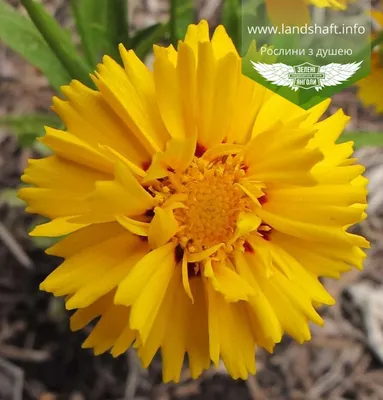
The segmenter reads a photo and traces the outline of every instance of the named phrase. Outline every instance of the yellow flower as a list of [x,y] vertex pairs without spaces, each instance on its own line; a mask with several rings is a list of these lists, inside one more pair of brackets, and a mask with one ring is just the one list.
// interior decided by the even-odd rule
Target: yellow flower
[[325,8],[325,7],[340,10],[345,10],[347,7],[348,3],[349,3],[354,0],[308,0],[310,1],[305,1],[312,4],[316,6],[316,7]]
[[347,9],[348,4],[354,0],[276,0],[265,0],[267,13],[271,21],[274,25],[278,25],[282,23],[293,26],[294,25],[300,26],[310,22],[311,20],[309,6],[312,5],[322,8],[330,8],[336,10],[343,10]]
[[[357,83],[358,91],[358,97],[364,106],[375,106],[377,113],[383,113],[383,98],[380,93],[379,87],[382,87],[383,83],[383,57],[382,48],[380,44],[377,48],[373,49],[371,60],[371,72],[368,76]],[[372,12],[372,16],[382,29],[383,25],[383,12],[377,10]],[[382,34],[382,30],[377,33]]]
[[67,132],[48,128],[41,141],[53,150],[53,155],[41,160],[31,160],[22,181],[36,186],[21,189],[20,195],[28,204],[27,211],[51,218],[51,222],[37,227],[31,234],[39,236],[67,236],[46,252],[66,259],[41,285],[41,289],[66,298],[67,309],[76,310],[71,319],[71,329],[80,329],[97,317],[102,316],[83,345],[98,354],[110,350],[115,357],[134,345],[144,366],[148,366],[157,350],[162,352],[164,381],[179,380],[185,353],[194,379],[221,357],[233,378],[244,378],[256,372],[254,354],[256,345],[271,351],[285,331],[301,343],[310,339],[309,321],[322,325],[323,321],[314,307],[335,302],[318,280],[319,276],[337,277],[352,267],[362,268],[364,253],[360,248],[369,246],[364,238],[347,232],[347,228],[365,217],[366,181],[361,175],[364,169],[352,157],[352,143],[334,144],[349,120],[341,111],[318,122],[330,102],[326,102],[306,111],[273,93],[241,74],[241,60],[222,26],[218,27],[210,41],[206,20],[190,26],[184,42],[179,42],[178,49],[155,47],[154,72],[149,71],[133,52],[120,47],[124,68],[106,56],[93,78],[98,90],[92,90],[75,81],[62,89],[67,100],[54,99],[54,109],[66,124]]

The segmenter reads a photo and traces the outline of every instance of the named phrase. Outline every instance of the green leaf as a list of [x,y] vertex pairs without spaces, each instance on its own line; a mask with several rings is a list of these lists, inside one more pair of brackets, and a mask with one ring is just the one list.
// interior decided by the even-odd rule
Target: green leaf
[[371,146],[382,147],[383,145],[383,132],[346,132],[339,137],[338,143],[341,143],[350,141],[354,141],[354,148],[356,149],[367,146]]
[[93,69],[77,52],[77,50],[66,31],[64,31],[56,21],[45,9],[41,4],[33,0],[21,0],[22,3],[27,11],[29,16],[47,43],[68,72],[72,79],[78,79],[83,83],[93,87],[93,83],[90,78],[89,73]]
[[373,40],[372,39],[371,46],[371,50],[375,49],[375,47],[383,43],[383,32],[381,33]]
[[185,35],[188,25],[192,23],[195,19],[195,15],[194,0],[170,0],[170,18],[169,22],[171,43],[176,47],[179,39],[180,41]]
[[163,24],[162,23],[158,23],[142,29],[136,32],[135,35],[130,38],[130,48],[133,49],[137,48],[141,42],[145,40],[149,37],[154,34],[154,33],[158,28],[163,26]]
[[224,0],[221,19],[222,24],[224,25],[227,31],[229,36],[233,41],[238,51],[240,51],[241,27],[241,0]]
[[118,44],[124,42],[129,43],[129,36],[127,18],[127,4],[124,4],[124,0],[108,0],[105,10],[105,19],[99,27],[104,30],[108,46],[104,52],[104,54],[110,55],[113,59],[122,63],[118,49]]
[[[169,24],[167,23],[165,24],[157,24],[152,27],[147,28],[143,31],[139,31],[131,40],[132,43],[137,43],[136,47],[132,47],[138,57],[143,60],[148,54],[152,49],[154,44],[165,38],[169,30]],[[135,38],[139,35],[140,37],[139,39]]]
[[101,57],[106,54],[111,56],[115,59],[119,59],[118,48],[119,42],[129,42],[127,4],[127,0],[70,0],[72,11],[76,21],[76,26],[81,38],[83,48],[88,61],[94,68],[97,63],[101,61]]
[[[153,45],[163,40],[167,39],[171,28],[170,27],[172,21],[171,19],[165,23],[159,23],[143,29],[137,32],[130,40],[130,48],[134,50],[139,58],[144,59],[152,49]],[[191,18],[191,13],[195,14],[192,7],[193,1],[182,1],[182,5],[177,6],[177,20],[184,22],[177,24],[177,37],[183,38],[185,35],[188,24],[193,22],[193,18]]]
[[102,30],[95,29],[95,25],[100,24],[100,19],[102,14],[98,9],[103,9],[103,5],[99,4],[102,2],[104,4],[106,0],[100,0],[96,2],[92,0],[70,0],[71,9],[76,23],[77,30],[81,39],[83,49],[88,61],[92,66],[96,65],[100,57],[100,43],[104,40],[102,36]]
[[24,17],[2,0],[0,0],[0,40],[22,56],[30,63],[42,71],[47,78],[49,82],[54,88],[58,90],[60,86],[69,82],[71,77],[55,55],[46,43],[44,39],[30,20]]
[[4,126],[8,128],[17,136],[22,147],[30,147],[35,144],[36,139],[44,134],[44,126],[50,126],[56,128],[63,127],[58,117],[53,114],[28,114],[30,115],[12,116],[8,116],[0,118],[0,126]]
[[188,26],[193,23],[196,19],[196,15],[195,2],[194,0],[178,0],[178,4],[176,14],[176,34],[177,40],[183,40],[185,36]]
[[115,17],[114,22],[117,28],[117,37],[119,42],[124,42],[122,41],[128,42],[130,37],[129,32],[129,25],[128,4],[128,0],[114,0],[114,15]]

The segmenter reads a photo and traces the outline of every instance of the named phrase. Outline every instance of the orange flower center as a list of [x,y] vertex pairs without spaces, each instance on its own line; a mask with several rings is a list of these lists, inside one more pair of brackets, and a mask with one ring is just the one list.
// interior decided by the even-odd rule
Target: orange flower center
[[179,224],[183,228],[178,235],[182,246],[187,247],[190,253],[199,252],[221,243],[227,244],[233,236],[237,226],[238,215],[242,212],[251,212],[254,208],[254,203],[243,191],[238,184],[239,180],[244,176],[245,172],[239,163],[232,156],[219,158],[209,162],[196,158],[188,169],[181,177],[180,184],[177,191],[186,195],[185,208],[178,208],[173,212]]

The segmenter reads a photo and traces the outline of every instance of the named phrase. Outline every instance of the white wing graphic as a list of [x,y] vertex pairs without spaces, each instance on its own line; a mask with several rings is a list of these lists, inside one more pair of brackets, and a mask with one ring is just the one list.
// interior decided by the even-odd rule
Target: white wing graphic
[[321,80],[321,85],[316,88],[317,92],[327,86],[335,86],[340,85],[356,73],[360,68],[363,61],[355,62],[346,64],[332,63],[327,65],[320,68],[320,72],[326,76]]
[[289,73],[294,73],[294,67],[281,63],[271,64],[259,63],[251,62],[255,70],[268,81],[276,85],[281,86],[287,86],[296,91],[299,87],[294,86],[294,80],[289,78]]

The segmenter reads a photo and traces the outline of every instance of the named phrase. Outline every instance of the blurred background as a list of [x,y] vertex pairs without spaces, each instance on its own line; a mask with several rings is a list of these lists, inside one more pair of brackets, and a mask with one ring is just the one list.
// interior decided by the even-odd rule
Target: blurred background
[[[269,355],[263,349],[257,352],[258,374],[247,381],[234,381],[227,374],[224,367],[212,368],[196,381],[192,381],[186,366],[179,385],[161,383],[161,361],[158,355],[148,371],[142,369],[133,351],[115,360],[109,355],[94,357],[91,351],[80,349],[87,332],[69,332],[68,316],[62,301],[38,290],[39,283],[59,264],[60,260],[44,255],[44,249],[51,244],[50,240],[28,238],[28,232],[43,219],[23,213],[23,203],[15,196],[20,183],[20,176],[29,157],[41,157],[47,151],[36,143],[36,136],[40,135],[44,124],[54,125],[59,123],[49,111],[54,90],[39,68],[34,67],[1,40],[9,10],[3,7],[3,3],[14,8],[20,15],[27,15],[19,1],[0,1],[0,400],[108,400],[233,399],[237,400],[298,399],[304,400],[329,399],[383,400],[383,148],[365,145],[360,135],[356,154],[367,168],[366,175],[370,180],[368,219],[354,229],[371,240],[372,246],[363,272],[352,271],[344,275],[340,281],[325,279],[325,286],[338,301],[335,306],[321,310],[325,320],[324,328],[312,327],[313,337],[312,342],[300,345],[287,338],[277,346],[274,355]],[[169,16],[169,2],[165,0],[128,0],[129,28],[131,32],[147,32],[135,41],[149,65],[151,61],[150,48],[153,41],[165,43],[169,40],[161,23],[166,24]],[[334,96],[329,114],[341,107],[351,118],[348,131],[383,135],[383,117],[378,115],[373,107],[365,109],[358,100],[355,87]],[[224,5],[221,0],[200,0],[180,15],[180,27],[191,18],[195,20],[207,18],[213,28],[221,21],[231,24],[234,1]],[[69,2],[65,0],[47,0],[41,2],[49,13],[70,33],[75,43],[79,42]],[[11,37],[12,47],[18,50],[18,39]],[[376,90],[383,94],[382,82],[376,81]]]

